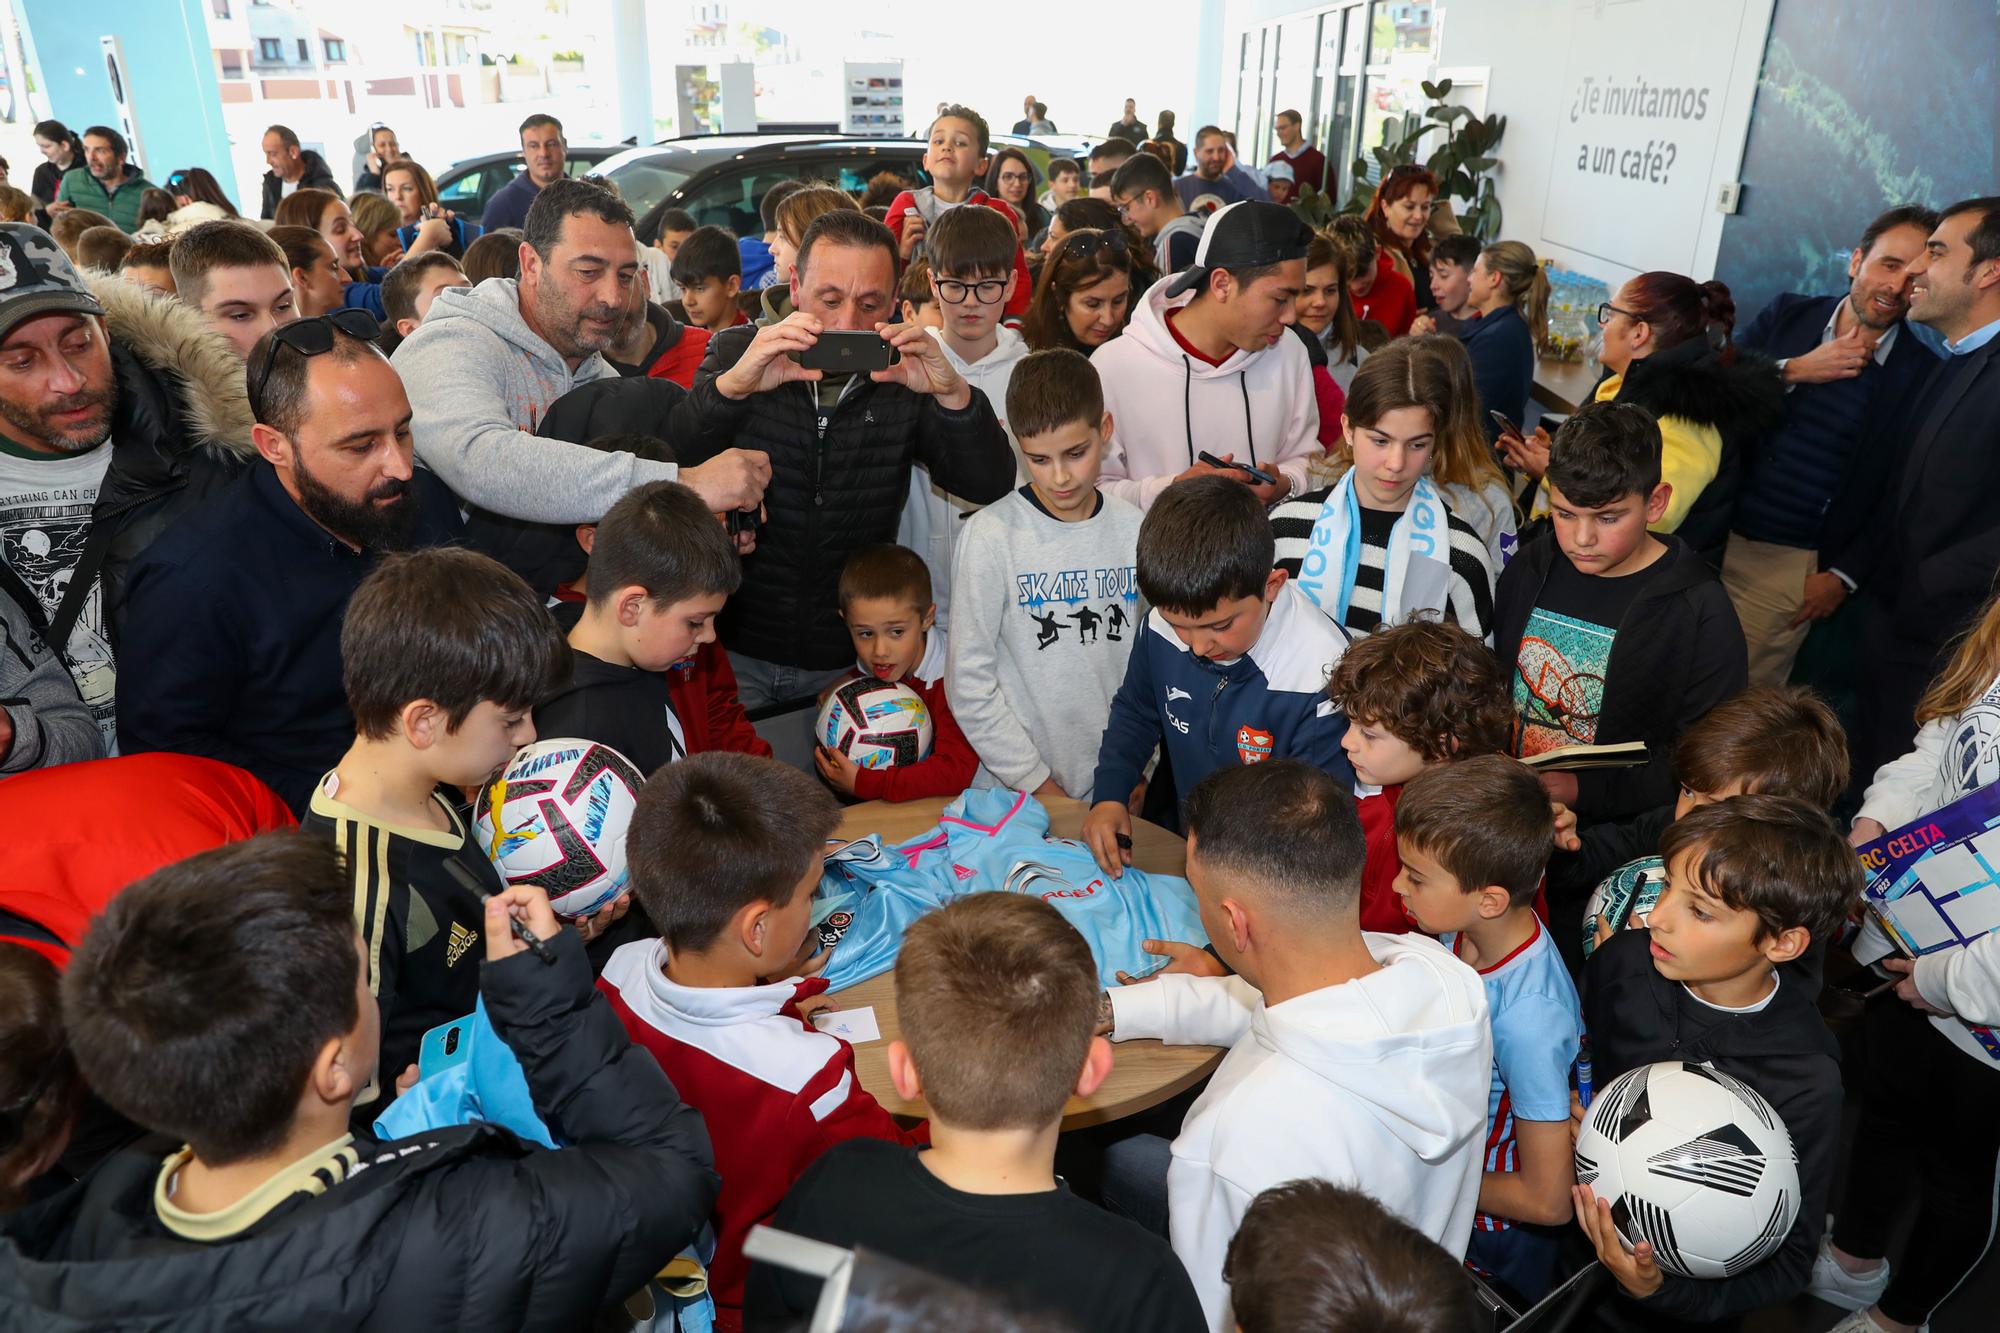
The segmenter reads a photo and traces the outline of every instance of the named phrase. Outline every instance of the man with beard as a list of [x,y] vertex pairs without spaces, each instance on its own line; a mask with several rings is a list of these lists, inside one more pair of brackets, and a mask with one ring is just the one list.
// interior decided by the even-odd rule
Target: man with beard
[[1241,201],[1269,201],[1269,190],[1258,178],[1240,165],[1228,135],[1218,127],[1209,124],[1198,131],[1194,146],[1195,170],[1175,178],[1174,185],[1184,208],[1190,208],[1196,199],[1206,195],[1215,195],[1225,205]]
[[1908,204],[1883,213],[1866,227],[1848,262],[1849,289],[1843,294],[1813,297],[1785,292],[1773,300],[1735,341],[1776,359],[1787,388],[1783,421],[1752,453],[1749,472],[1739,497],[1722,568],[1723,581],[1745,630],[1752,686],[1783,686],[1811,624],[1840,608],[1853,586],[1851,546],[1881,539],[1872,516],[1911,429],[1914,396],[1938,360],[1906,326],[1913,274],[1938,216],[1928,208]]
[[617,341],[639,265],[631,210],[617,195],[597,182],[562,177],[542,187],[527,213],[519,279],[491,279],[473,288],[439,292],[425,321],[397,349],[393,360],[413,404],[416,452],[467,503],[505,518],[560,525],[593,524],[635,484],[675,479],[697,491],[713,511],[757,509],[771,471],[765,454],[729,448],[695,468],[645,461],[632,454],[600,451],[533,434],[549,406],[577,386],[619,374],[602,354]]
[[[430,473],[414,467],[410,403],[398,375],[374,345],[380,327],[366,312],[346,310],[282,326],[261,338],[247,363],[257,459],[245,477],[174,524],[134,565],[122,649],[147,667],[119,682],[119,737],[122,752],[165,750],[220,759],[255,773],[299,813],[306,809],[314,782],[335,764],[352,739],[354,724],[342,687],[339,635],[347,600],[384,551],[454,543],[463,533],[453,497]],[[411,625],[413,652],[419,650],[423,626]]]
[[115,647],[128,565],[172,519],[233,478],[251,449],[242,362],[192,309],[106,275],[86,283],[47,233],[25,224],[0,224],[0,591],[13,605],[6,619],[21,622],[21,646],[31,655],[37,642],[55,646],[99,732],[99,751],[115,739]]

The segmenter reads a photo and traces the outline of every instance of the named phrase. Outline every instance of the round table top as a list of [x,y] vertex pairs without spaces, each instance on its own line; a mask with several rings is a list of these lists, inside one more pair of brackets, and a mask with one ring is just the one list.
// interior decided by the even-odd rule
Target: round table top
[[[1063,1128],[1072,1129],[1108,1122],[1146,1110],[1189,1088],[1215,1068],[1223,1051],[1209,1046],[1170,1046],[1150,1038],[1115,1043],[1113,1071],[1090,1098],[1072,1096],[1065,1108]],[[844,1011],[872,1006],[882,1039],[853,1047],[860,1083],[892,1114],[916,1119],[929,1113],[922,1100],[906,1100],[898,1094],[888,1073],[887,1046],[901,1036],[895,1003],[893,971],[835,993],[837,1006]],[[846,840],[877,833],[885,845],[902,842],[936,826],[948,798],[930,798],[901,803],[869,802],[849,807],[836,836]],[[1186,846],[1181,838],[1153,823],[1133,820],[1134,864],[1150,872],[1184,875]],[[1087,810],[1081,803],[1066,797],[1040,798],[1050,817],[1051,831],[1059,836],[1078,837]]]

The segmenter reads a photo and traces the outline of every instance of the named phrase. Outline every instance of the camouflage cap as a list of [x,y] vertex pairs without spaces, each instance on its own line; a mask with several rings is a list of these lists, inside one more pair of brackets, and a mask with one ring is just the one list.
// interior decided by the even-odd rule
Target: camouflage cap
[[0,337],[29,317],[59,311],[101,315],[105,313],[56,241],[47,232],[27,223],[0,223]]

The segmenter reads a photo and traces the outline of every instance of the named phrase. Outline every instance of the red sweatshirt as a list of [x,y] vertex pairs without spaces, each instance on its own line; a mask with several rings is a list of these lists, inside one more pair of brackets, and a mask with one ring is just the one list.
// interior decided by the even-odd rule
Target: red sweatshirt
[[946,631],[931,629],[921,661],[902,680],[922,698],[933,724],[934,739],[930,757],[916,764],[901,768],[861,769],[856,776],[855,795],[863,800],[905,801],[934,796],[956,797],[970,786],[978,766],[977,755],[953,717],[946,696],[944,678],[947,661]]
[[826,1149],[849,1138],[873,1138],[908,1144],[928,1142],[927,1126],[906,1133],[857,1080],[852,1047],[842,1039],[819,1032],[798,1012],[796,1001],[825,991],[826,981],[817,978],[738,988],[696,988],[677,985],[665,976],[666,945],[656,938],[624,945],[611,956],[598,983],[632,1040],[652,1053],[686,1103],[703,1112],[722,1184],[713,1216],[718,1248],[709,1267],[710,1292],[716,1301],[718,1329],[740,1330],[746,1262],[742,1243],[750,1227],[769,1219],[800,1174]]
[[1375,320],[1385,328],[1392,339],[1408,333],[1417,311],[1416,298],[1412,281],[1395,269],[1393,257],[1384,246],[1379,251],[1376,280],[1367,296],[1352,298],[1357,318]]
[[667,379],[691,391],[695,373],[703,361],[711,334],[707,329],[684,323],[681,337],[656,360],[647,372],[648,377]]
[[[1380,789],[1379,794],[1359,798],[1356,808],[1364,831],[1365,856],[1359,906],[1361,929],[1386,933],[1408,933],[1416,929],[1393,886],[1402,868],[1395,831],[1394,811],[1402,789],[1400,784]],[[1546,925],[1550,919],[1545,875],[1533,903],[1536,916]]]
[[[159,752],[54,766],[21,774],[0,783],[0,812],[16,835],[0,842],[0,909],[25,918],[72,947],[117,892],[158,868],[212,848],[297,823],[287,806],[261,781],[239,768],[211,759]],[[61,967],[68,961],[68,949],[21,937],[0,926],[0,935],[39,951]]]
[[[900,246],[905,217],[912,212],[919,212],[929,220],[935,216],[936,209],[931,190],[927,188],[921,192],[903,191],[889,205],[886,221]],[[1031,299],[1033,281],[1029,273],[1024,251],[1017,239],[1014,258],[1015,294],[1005,307],[1003,314],[1014,318],[1026,314]],[[1008,204],[988,195],[981,189],[973,186],[966,201],[968,205],[983,205],[1001,212],[1019,230],[1019,218]],[[926,196],[920,208],[918,192]]]

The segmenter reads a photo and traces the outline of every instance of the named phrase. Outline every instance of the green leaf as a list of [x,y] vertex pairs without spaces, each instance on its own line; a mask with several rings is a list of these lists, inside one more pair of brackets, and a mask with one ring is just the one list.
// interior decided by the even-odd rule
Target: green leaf
[[1489,171],[1499,163],[1496,158],[1480,156],[1467,159],[1462,164],[1466,170],[1475,174]]
[[1453,86],[1453,80],[1446,78],[1438,81],[1434,93],[1428,84],[1424,87],[1428,95],[1441,99],[1449,94]]
[[1437,104],[1428,108],[1423,115],[1434,120],[1444,121],[1450,119],[1449,112],[1456,109],[1442,104]]
[[1420,86],[1426,97],[1436,99],[1443,95],[1439,87],[1426,80],[1420,82]]

